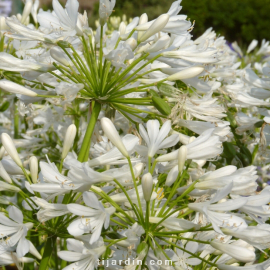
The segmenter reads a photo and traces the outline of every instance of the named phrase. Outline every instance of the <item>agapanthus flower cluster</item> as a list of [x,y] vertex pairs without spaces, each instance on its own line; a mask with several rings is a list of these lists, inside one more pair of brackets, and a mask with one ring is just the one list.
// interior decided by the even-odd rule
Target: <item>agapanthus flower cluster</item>
[[89,27],[87,13],[80,14],[78,0],[68,0],[64,8],[57,0],[53,0],[53,11],[39,10],[39,0],[27,0],[22,14],[0,19],[0,132],[1,136],[0,161],[0,266],[15,264],[20,269],[90,270],[95,269],[202,270],[245,270],[270,269],[269,249],[270,245],[270,190],[268,181],[270,177],[270,102],[270,44],[265,39],[257,50],[258,40],[253,40],[244,54],[236,42],[230,44],[210,28],[196,40],[192,35],[193,23],[181,11],[181,0],[173,2],[168,12],[149,22],[147,13],[129,20],[114,16],[115,0],[99,0],[99,18],[96,29]]

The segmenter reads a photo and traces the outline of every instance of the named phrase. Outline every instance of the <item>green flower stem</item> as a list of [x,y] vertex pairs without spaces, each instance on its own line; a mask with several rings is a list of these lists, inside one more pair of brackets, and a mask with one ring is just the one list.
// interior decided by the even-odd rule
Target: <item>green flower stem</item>
[[99,77],[101,77],[102,67],[103,50],[103,25],[101,25],[100,34],[100,41],[99,56]]
[[123,186],[115,179],[114,180],[114,181],[121,189],[125,195],[129,202],[134,212],[137,217],[138,220],[140,220],[140,217],[139,212],[138,214],[134,206],[134,205],[131,200],[128,194]]
[[52,249],[53,251],[55,244],[56,246],[56,241],[57,237],[55,236],[48,236],[45,246],[45,247],[42,258],[39,268],[39,270],[47,270],[49,266],[50,259],[52,254]]
[[171,242],[166,240],[166,239],[159,237],[157,237],[164,241],[170,245],[171,245],[191,255],[196,258],[197,258],[206,263],[212,266],[218,267],[217,266],[217,265],[204,259],[197,255],[177,245]]
[[153,174],[155,167],[157,163],[156,159],[153,164],[151,170],[150,168],[150,173]]
[[86,77],[92,86],[93,88],[93,81],[90,73],[88,68],[86,66],[84,62],[77,52],[71,44],[70,47],[72,49],[74,58],[78,61],[77,62],[80,66],[81,70],[85,73]]
[[[138,189],[136,180],[133,169],[130,157],[126,158],[128,159],[128,161],[131,173],[133,180],[134,185],[136,192],[138,204],[141,212],[142,214],[142,208],[140,199]],[[143,221],[143,217],[141,215],[141,217]]]
[[150,201],[146,202],[146,208],[145,221],[145,225],[147,232],[149,229],[149,224],[150,210]]
[[64,159],[61,159],[59,166],[59,169],[58,169],[61,174],[63,166]]
[[48,71],[48,73],[49,73],[60,80],[65,82],[69,82],[66,80],[62,77],[58,75],[51,71]]
[[51,98],[65,98],[62,96],[58,96],[54,95],[56,96],[52,95],[42,95],[38,94],[37,97]]
[[19,114],[16,102],[17,100],[17,98],[15,98],[14,101],[14,139],[18,139],[20,138],[19,131],[19,124],[20,120],[19,118]]
[[128,225],[132,225],[132,223],[124,218],[120,215],[117,213],[115,213],[113,214],[124,222],[128,224]]
[[134,223],[137,221],[131,217],[116,203],[104,192],[102,191],[103,192],[98,192],[96,189],[92,188],[91,187],[91,191],[92,191],[103,198],[104,199],[108,201],[106,202],[108,202],[113,206],[121,213],[133,223]]
[[177,205],[178,202],[185,196],[195,189],[195,186],[198,181],[195,181],[175,200],[166,211],[165,214],[166,214],[176,205]]
[[125,227],[123,228],[128,228],[128,226],[116,220],[111,217],[110,220],[115,223],[119,225],[120,226]]
[[161,216],[163,213],[166,207],[174,195],[181,182],[183,179],[185,172],[184,170],[181,175],[180,171],[178,175],[178,176],[173,186],[172,190],[171,190],[168,198],[164,204],[158,215],[159,216]]
[[116,244],[116,243],[127,239],[127,237],[126,237],[112,241],[108,246],[105,247],[108,248],[113,245]]
[[185,240],[189,241],[196,242],[207,245],[211,244],[210,243],[210,242],[198,240],[199,239],[190,238],[186,238],[181,236],[171,235],[165,235],[161,232],[154,232],[153,235],[159,237],[174,238],[180,240]]
[[154,226],[150,229],[153,231],[164,221],[170,217],[170,216],[176,212],[185,208],[187,207],[185,206],[182,208],[178,208],[173,211],[166,216],[161,219],[158,223],[154,224]]
[[[134,68],[137,64],[143,60],[148,57],[149,53],[147,53],[145,54],[132,62],[125,70],[125,71],[122,72],[117,79],[116,83],[117,82],[121,82],[122,79]],[[113,87],[117,84],[114,82],[110,87],[110,89],[112,89],[112,92],[117,92],[119,90],[119,86],[117,85],[114,89]],[[126,80],[125,78],[124,82]],[[132,75],[133,76],[134,72]]]
[[19,168],[23,169],[22,170],[26,178],[30,185],[31,183],[32,185],[32,182],[24,167],[23,166]]
[[[87,62],[89,68],[91,72],[91,76],[93,77],[93,84],[96,89],[98,86],[97,77],[98,79],[97,66],[96,61],[93,57],[94,52],[93,49],[91,41],[89,40],[90,46],[92,53],[89,52],[88,49],[87,43],[83,35],[82,40],[82,41],[84,48],[84,56]],[[88,38],[90,39],[91,37]]]
[[91,143],[91,139],[98,117],[101,110],[101,104],[97,102],[92,102],[93,106],[94,104],[92,114],[89,122],[88,125],[83,141],[80,152],[78,157],[78,161],[83,162],[87,161],[88,159],[89,152]]
[[[119,84],[118,83],[117,90],[118,90],[125,85],[126,85],[126,81],[127,83],[127,84],[133,81],[128,81],[132,78],[139,72],[148,65],[152,63],[157,59],[162,56],[160,54],[156,56],[143,65],[133,73],[124,80]],[[146,73],[146,74],[152,72],[152,70],[147,72]],[[147,56],[150,54],[146,54]],[[138,79],[138,77],[135,78]],[[146,58],[145,56],[144,59]]]
[[[157,245],[160,250],[168,260],[172,260],[171,259],[165,252],[162,248],[158,243],[154,237],[153,240],[154,240],[156,245]],[[173,261],[172,263],[173,267],[175,265]]]

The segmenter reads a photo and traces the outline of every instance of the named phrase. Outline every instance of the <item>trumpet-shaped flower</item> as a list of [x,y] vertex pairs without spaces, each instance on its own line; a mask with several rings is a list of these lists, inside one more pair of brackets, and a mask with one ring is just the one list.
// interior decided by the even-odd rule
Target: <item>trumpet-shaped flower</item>
[[70,234],[75,236],[79,236],[85,233],[91,232],[92,234],[90,240],[90,244],[94,243],[99,239],[103,225],[106,230],[110,223],[110,215],[116,211],[114,207],[105,208],[102,204],[97,198],[94,193],[90,192],[84,192],[83,197],[84,201],[87,206],[83,206],[78,204],[68,204],[67,207],[70,212],[76,215],[81,216],[80,218],[74,221],[68,226],[68,230]]
[[30,246],[30,241],[25,238],[27,234],[27,231],[33,227],[33,223],[23,223],[23,215],[21,211],[17,208],[13,206],[10,206],[8,210],[10,219],[9,217],[8,219],[3,213],[0,213],[0,233],[1,237],[8,237],[5,241],[1,243],[2,247],[7,247],[7,248],[16,246],[17,244],[16,250],[18,258],[22,258],[25,254],[29,252]]
[[178,136],[176,134],[172,135],[167,138],[166,137],[169,133],[171,129],[171,123],[170,121],[166,121],[163,125],[159,131],[159,129],[160,125],[158,120],[149,120],[146,125],[147,129],[147,132],[142,124],[140,124],[140,134],[146,143],[148,148],[148,157],[153,157],[159,149],[162,149],[171,147],[175,145],[179,140]]

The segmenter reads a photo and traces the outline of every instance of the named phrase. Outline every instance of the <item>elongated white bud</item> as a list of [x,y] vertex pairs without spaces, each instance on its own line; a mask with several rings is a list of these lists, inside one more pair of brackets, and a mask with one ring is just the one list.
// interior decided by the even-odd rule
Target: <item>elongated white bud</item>
[[34,97],[38,95],[38,94],[33,91],[30,90],[23,86],[7,80],[3,79],[4,80],[0,80],[0,89],[3,89],[1,90],[9,92],[11,93],[24,95]]
[[198,67],[191,67],[184,70],[178,72],[166,78],[168,79],[166,80],[173,81],[179,80],[192,78],[197,76],[203,72],[204,70],[204,68],[200,66],[196,66]]
[[30,240],[29,243],[30,245],[29,252],[33,255],[38,259],[41,260],[42,258],[42,256],[41,255],[32,243]]
[[178,153],[178,168],[179,172],[182,172],[184,167],[185,162],[187,158],[187,149],[185,145],[182,145],[179,150]]
[[164,14],[160,16],[159,16],[146,32],[143,34],[139,40],[141,42],[145,41],[146,40],[150,37],[161,31],[166,25],[168,23],[170,16],[168,14]]
[[30,172],[32,180],[33,183],[37,183],[38,173],[38,161],[36,157],[34,156],[32,156],[29,161]]
[[0,149],[0,159],[2,159],[4,157],[5,153],[5,148],[2,146]]
[[32,7],[33,3],[32,0],[28,1],[27,1],[24,8],[21,20],[22,23],[25,23],[26,22],[28,17],[31,12]]
[[21,190],[21,189],[8,183],[1,181],[0,182],[0,191],[7,191],[16,192],[20,192]]
[[9,175],[6,171],[1,162],[0,160],[0,177],[4,178],[2,179],[11,184],[12,182],[12,181]]
[[[146,13],[145,13],[140,16],[139,25],[140,25],[144,24],[148,22],[148,17]],[[138,40],[140,40],[142,36],[145,32],[146,31],[138,31]]]
[[139,25],[140,25],[144,24],[148,22],[148,15],[145,13],[141,15],[139,21]]
[[5,21],[5,17],[1,16],[0,17],[0,31],[2,31],[8,29],[8,28]]
[[178,158],[178,150],[174,151],[170,153],[160,156],[155,160],[158,162],[165,162],[175,160]]
[[244,262],[251,262],[255,260],[256,258],[254,251],[251,250],[240,246],[230,244],[226,244],[213,241],[210,244],[210,245],[219,250],[225,253],[239,261]]
[[12,140],[8,134],[6,133],[2,133],[1,136],[1,140],[4,147],[7,152],[14,161],[19,167],[21,167],[23,166],[18,154],[17,150]]
[[77,130],[75,125],[73,124],[71,124],[68,128],[66,132],[66,133],[63,146],[62,154],[61,158],[64,159],[67,155],[72,146],[73,146],[74,140],[76,136],[76,132]]
[[50,49],[50,53],[51,57],[63,65],[68,67],[70,66],[70,62],[67,60],[66,56],[63,52],[59,47],[54,47]]
[[152,193],[153,183],[153,179],[151,174],[149,173],[148,173],[144,175],[143,176],[141,180],[142,187],[144,198],[146,202],[150,201]]
[[109,139],[118,149],[123,155],[124,156],[128,158],[129,156],[128,152],[123,143],[114,125],[111,120],[105,117],[104,116],[101,120],[101,125],[103,130],[105,134]]
[[119,26],[119,30],[120,36],[125,35],[126,29],[126,24],[123,22],[121,22]]
[[166,179],[165,186],[171,186],[176,180],[179,172],[178,171],[178,167],[177,165],[173,167],[168,174]]

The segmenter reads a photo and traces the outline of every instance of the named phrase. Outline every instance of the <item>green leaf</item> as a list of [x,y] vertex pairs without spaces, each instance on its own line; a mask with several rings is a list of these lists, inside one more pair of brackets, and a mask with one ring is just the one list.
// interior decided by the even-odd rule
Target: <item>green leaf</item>
[[254,127],[259,128],[261,128],[264,122],[263,119],[262,121],[256,122],[254,125]]
[[250,165],[252,162],[252,155],[248,148],[244,146],[240,146],[241,152],[248,158],[249,162]]
[[224,150],[223,152],[225,156],[229,158],[233,158],[236,154],[236,151],[232,143],[228,142],[223,142],[223,146]]
[[153,104],[158,111],[164,115],[169,115],[171,112],[171,108],[163,99],[159,97],[153,96],[152,98]]
[[2,112],[6,111],[9,107],[10,103],[7,101],[5,102],[4,102],[0,108],[0,112]]
[[237,125],[236,121],[232,113],[228,111],[227,114],[227,118],[230,123],[230,124],[234,129]]

